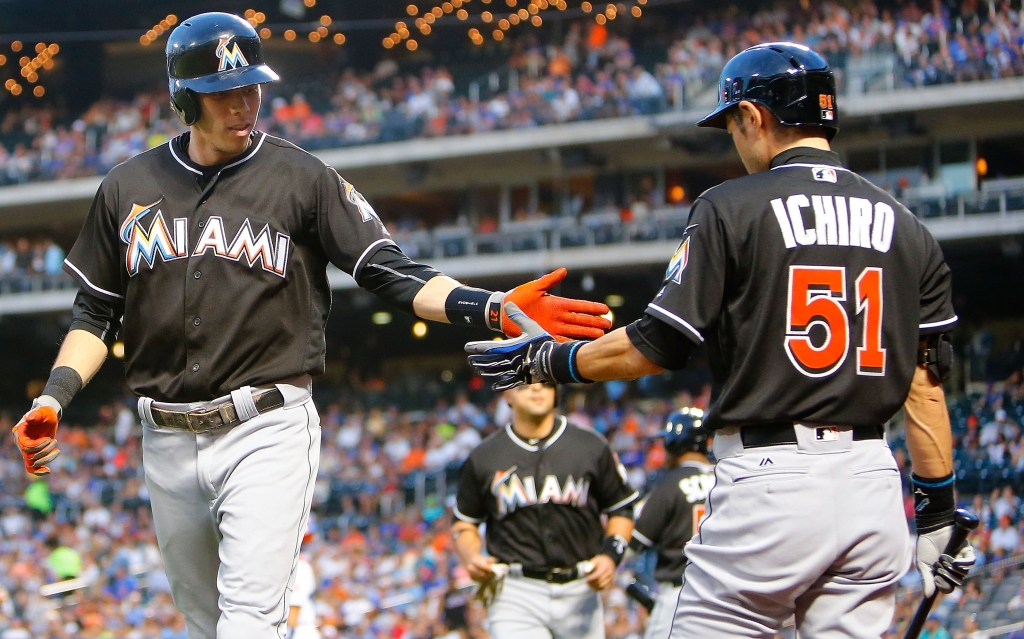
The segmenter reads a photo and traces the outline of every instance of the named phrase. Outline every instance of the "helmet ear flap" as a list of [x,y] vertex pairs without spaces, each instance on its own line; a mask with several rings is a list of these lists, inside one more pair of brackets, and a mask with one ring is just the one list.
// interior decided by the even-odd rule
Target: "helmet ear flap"
[[198,120],[199,116],[199,103],[191,89],[183,88],[171,91],[171,105],[185,126],[190,126]]

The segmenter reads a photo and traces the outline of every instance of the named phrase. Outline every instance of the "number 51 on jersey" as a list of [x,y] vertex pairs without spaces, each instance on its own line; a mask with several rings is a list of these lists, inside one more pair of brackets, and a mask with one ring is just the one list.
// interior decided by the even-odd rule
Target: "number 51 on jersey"
[[[814,266],[790,265],[787,301],[787,324],[785,347],[787,355],[797,370],[809,377],[826,377],[837,371],[847,359],[851,340],[850,318],[843,303],[847,300],[847,268],[840,266]],[[885,376],[886,351],[881,346],[883,311],[883,270],[877,267],[865,267],[852,282],[857,315],[863,314],[863,333],[856,351],[856,373],[865,376]],[[817,326],[825,331],[825,339],[818,347],[812,342],[811,331]]]

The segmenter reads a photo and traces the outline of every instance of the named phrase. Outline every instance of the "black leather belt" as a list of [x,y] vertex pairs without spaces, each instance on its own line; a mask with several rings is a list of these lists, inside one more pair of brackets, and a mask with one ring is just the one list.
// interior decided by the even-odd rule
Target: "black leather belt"
[[578,571],[577,567],[534,568],[523,566],[522,573],[524,577],[545,581],[549,583],[562,584],[577,580],[583,576]]
[[[798,443],[794,422],[777,422],[771,423],[741,426],[740,430],[741,440],[744,448],[753,448]],[[856,426],[852,428],[853,441],[859,441],[880,439],[884,438],[884,426]],[[823,432],[817,432],[819,439],[824,439],[825,435],[824,431],[832,430],[830,427],[811,427]]]
[[[234,426],[241,422],[233,402],[229,401],[206,411],[173,411],[161,409],[154,406],[150,409],[153,418],[154,426],[184,430],[195,432],[200,432],[224,426]],[[262,413],[282,407],[284,403],[283,396],[279,389],[275,388],[254,395],[253,399],[258,413]]]

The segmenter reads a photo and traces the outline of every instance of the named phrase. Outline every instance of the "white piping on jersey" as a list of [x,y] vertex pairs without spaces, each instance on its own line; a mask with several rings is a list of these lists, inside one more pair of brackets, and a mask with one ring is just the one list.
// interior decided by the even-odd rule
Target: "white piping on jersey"
[[[531,452],[536,452],[541,449],[539,446],[530,444],[520,438],[513,430],[511,423],[507,423],[505,428],[508,435],[513,442],[522,448]],[[566,428],[567,424],[567,419],[563,416],[559,416],[560,424],[557,431],[544,442],[544,449],[548,448],[552,444],[560,437]]]
[[372,254],[370,252],[380,245],[385,244],[395,244],[393,240],[385,238],[383,238],[374,242],[366,248],[355,263],[353,268],[352,277],[358,281],[358,276],[364,265],[364,261]]
[[635,529],[634,529],[631,536],[645,546],[649,547],[653,547],[654,545],[653,541]]
[[222,167],[221,171],[231,168],[240,164],[250,159],[258,152],[263,143],[266,138],[266,134],[261,132],[261,136],[259,141],[252,150],[249,154],[237,161]]
[[196,174],[201,175],[203,174],[202,171],[195,169],[187,164],[180,158],[179,158],[174,149],[174,138],[167,143],[171,154],[174,159],[182,166],[186,169]]
[[639,498],[639,491],[634,491],[631,495],[617,503],[602,510],[603,513],[608,513],[627,505],[633,501]]
[[954,323],[958,321],[958,316],[955,314],[952,318],[945,320],[930,323],[920,324],[919,329],[925,329],[938,327]]
[[653,303],[648,305],[648,309],[653,310],[658,314],[671,321],[685,328],[696,336],[702,343],[705,341],[703,336],[694,327],[684,320],[676,315]]
[[840,171],[851,172],[851,170],[840,166],[836,166],[828,164],[817,164],[795,163],[790,164],[782,164],[769,170],[774,170],[782,168],[794,167],[807,168],[814,168],[825,167]]
[[389,267],[378,264],[367,264],[366,267],[371,267],[388,272],[400,278],[413,280],[421,284],[426,284],[425,280],[415,276],[401,273]]
[[[255,155],[259,150],[266,137],[265,133],[260,132],[261,136],[259,141],[251,151],[241,159],[222,167],[221,171],[238,165],[246,161]],[[173,139],[167,143],[172,156],[181,166],[194,173],[203,176],[203,172],[192,167],[185,163],[177,154],[174,149]]]
[[477,524],[483,523],[485,520],[482,518],[476,518],[470,517],[459,511],[457,506],[453,508],[453,513],[458,520],[464,521],[468,523]]
[[124,296],[101,288],[92,283],[84,273],[67,259],[65,259],[64,264],[66,265],[82,278],[83,282],[89,287],[96,291],[105,295],[120,299],[124,299]]

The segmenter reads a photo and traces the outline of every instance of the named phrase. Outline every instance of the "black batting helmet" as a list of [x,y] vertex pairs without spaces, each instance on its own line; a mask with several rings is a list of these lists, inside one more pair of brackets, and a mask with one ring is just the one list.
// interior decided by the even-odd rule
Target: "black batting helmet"
[[166,45],[167,69],[172,106],[186,126],[193,124],[199,117],[198,101],[193,97],[192,93],[214,93],[278,80],[279,76],[264,63],[260,39],[255,30],[246,20],[232,14],[212,12],[197,15],[184,21],[171,32]]
[[768,108],[784,125],[815,126],[825,128],[828,141],[839,131],[835,79],[826,60],[808,47],[790,42],[777,42],[758,45],[740,52],[727,63],[720,76],[719,103],[716,109],[696,124],[702,127],[726,128],[726,111],[744,99]]
[[678,456],[688,452],[696,452],[706,455],[708,451],[709,432],[703,426],[704,413],[700,408],[685,407],[668,415],[666,423],[661,435],[664,439],[664,446],[667,453],[673,456]]

